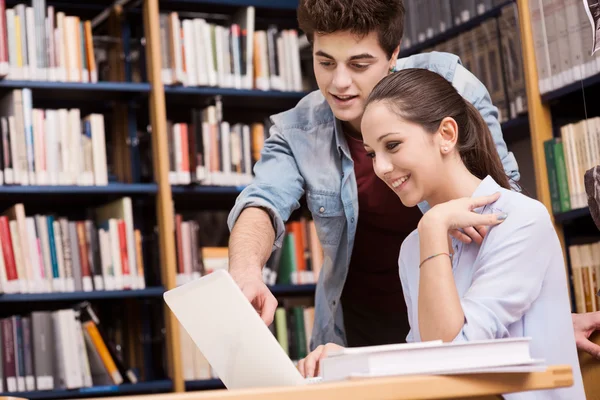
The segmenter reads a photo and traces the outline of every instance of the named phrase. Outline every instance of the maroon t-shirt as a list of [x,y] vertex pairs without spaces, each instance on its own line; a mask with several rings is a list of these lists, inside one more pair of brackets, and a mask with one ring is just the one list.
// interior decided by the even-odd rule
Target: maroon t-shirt
[[406,236],[415,229],[422,214],[418,207],[409,208],[404,206],[398,197],[374,172],[372,158],[368,157],[361,141],[346,134],[347,140],[353,160],[358,190],[359,213],[354,245],[347,277],[342,295],[342,304],[347,340],[350,347],[404,342],[409,329],[406,306],[400,281],[398,261],[400,247]]

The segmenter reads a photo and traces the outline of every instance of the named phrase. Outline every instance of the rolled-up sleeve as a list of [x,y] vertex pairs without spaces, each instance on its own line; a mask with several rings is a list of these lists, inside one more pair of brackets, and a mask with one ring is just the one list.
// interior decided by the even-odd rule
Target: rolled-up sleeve
[[304,192],[304,179],[300,173],[295,159],[288,142],[276,124],[270,127],[270,136],[265,142],[261,153],[261,157],[254,167],[254,178],[251,184],[241,192],[228,216],[228,226],[231,231],[239,216],[246,207],[260,207],[269,213],[275,232],[275,241],[274,246],[281,248],[285,232],[285,223],[292,212],[300,206],[299,200]]
[[453,341],[468,341],[508,337],[508,327],[524,315],[539,295],[546,272],[551,263],[550,252],[539,251],[555,241],[558,243],[549,217],[543,206],[524,212],[520,212],[516,215],[509,215],[506,221],[490,230],[476,262],[471,286],[462,298],[461,303],[465,319],[463,327]]

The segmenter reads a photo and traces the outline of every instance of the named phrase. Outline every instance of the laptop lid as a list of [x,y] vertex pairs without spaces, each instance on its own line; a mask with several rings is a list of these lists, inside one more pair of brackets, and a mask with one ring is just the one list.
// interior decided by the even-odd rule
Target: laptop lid
[[209,274],[164,293],[164,300],[227,388],[232,389],[254,387],[283,386],[303,384],[304,379],[279,343],[226,270],[217,270]]

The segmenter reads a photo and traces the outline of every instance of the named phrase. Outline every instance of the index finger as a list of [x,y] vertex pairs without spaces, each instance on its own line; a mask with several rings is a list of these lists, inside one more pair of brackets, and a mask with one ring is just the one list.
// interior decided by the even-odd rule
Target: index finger
[[500,191],[493,194],[486,196],[482,196],[471,199],[471,210],[478,208],[493,202],[499,199],[500,195]]

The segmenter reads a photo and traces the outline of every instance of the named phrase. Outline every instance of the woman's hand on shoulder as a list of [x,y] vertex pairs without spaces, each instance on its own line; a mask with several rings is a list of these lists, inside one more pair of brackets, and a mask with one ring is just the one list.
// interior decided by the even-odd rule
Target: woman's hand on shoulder
[[328,352],[335,350],[343,349],[343,347],[333,343],[329,343],[325,345],[321,345],[316,348],[303,359],[299,361],[298,365],[298,369],[302,376],[306,378],[310,378],[319,375],[319,362],[327,356]]
[[[453,236],[467,243],[477,234],[471,232],[467,237],[466,233],[470,230],[487,231],[486,227],[497,225],[504,221],[507,217],[506,213],[502,213],[480,214],[472,211],[475,209],[497,201],[501,194],[498,192],[492,195],[472,198],[470,197],[460,198],[436,205],[424,215],[419,224],[419,230],[430,229],[443,229],[450,232]],[[463,229],[464,233],[460,232],[459,229]],[[481,242],[475,239],[479,244]]]

